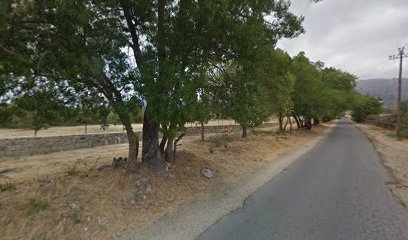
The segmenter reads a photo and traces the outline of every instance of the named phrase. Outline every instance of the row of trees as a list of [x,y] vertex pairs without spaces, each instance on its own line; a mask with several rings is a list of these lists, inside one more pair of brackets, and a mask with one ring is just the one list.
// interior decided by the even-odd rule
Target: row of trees
[[[164,171],[165,161],[174,162],[175,149],[187,122],[205,122],[212,117],[232,118],[242,126],[244,137],[247,128],[257,126],[273,113],[278,116],[282,131],[285,116],[290,123],[291,115],[299,127],[311,128],[312,119],[331,118],[345,109],[351,101],[355,80],[352,75],[312,62],[302,53],[292,59],[284,52],[275,48],[276,42],[283,37],[292,38],[302,33],[302,17],[297,17],[289,11],[290,1],[280,0],[239,1],[185,0],[105,0],[101,1],[89,0],[67,1],[50,0],[22,1],[7,0],[0,2],[0,94],[6,99],[34,96],[39,93],[46,93],[63,102],[64,106],[73,106],[89,109],[97,109],[101,106],[108,106],[113,109],[126,129],[129,141],[128,169],[135,172],[139,141],[131,126],[133,116],[143,107],[142,162],[158,174]],[[159,132],[163,132],[163,138],[159,140]]]
[[365,98],[354,91],[355,85],[355,77],[348,73],[332,68],[325,68],[322,62],[313,63],[302,52],[292,58],[286,53],[279,49],[262,50],[258,53],[264,56],[259,56],[260,62],[251,61],[247,66],[236,63],[229,65],[219,71],[213,70],[209,78],[208,85],[203,94],[208,96],[204,98],[209,102],[208,113],[213,116],[233,119],[242,126],[244,138],[246,134],[246,129],[250,127],[256,127],[273,115],[277,116],[280,131],[284,132],[288,124],[292,127],[292,119],[294,119],[298,128],[312,129],[312,122],[317,125],[320,120],[328,121],[344,113],[344,111],[351,108],[356,99]]
[[[50,94],[40,92],[33,95],[28,95],[15,99],[10,103],[0,103],[0,128],[16,128],[33,129],[35,137],[39,130],[47,128],[51,126],[76,126],[81,125],[85,126],[85,135],[87,132],[87,125],[92,124],[101,125],[101,128],[105,128],[112,124],[113,125],[121,124],[119,117],[109,106],[101,106],[92,109],[80,108],[64,104],[64,102],[53,98]],[[142,120],[141,112],[137,115],[132,114],[131,117],[133,123],[140,123]]]

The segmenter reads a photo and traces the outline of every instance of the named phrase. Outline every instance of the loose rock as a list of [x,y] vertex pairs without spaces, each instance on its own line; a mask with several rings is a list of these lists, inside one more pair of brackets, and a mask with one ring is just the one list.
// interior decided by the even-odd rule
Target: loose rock
[[209,169],[207,168],[203,168],[201,172],[203,175],[204,176],[209,179],[212,179],[214,176],[213,172]]

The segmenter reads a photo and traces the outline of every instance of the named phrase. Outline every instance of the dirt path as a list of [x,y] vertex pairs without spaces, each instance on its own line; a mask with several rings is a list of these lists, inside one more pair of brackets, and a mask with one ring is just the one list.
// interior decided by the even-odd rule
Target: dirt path
[[393,176],[396,181],[387,183],[387,184],[393,193],[401,202],[404,206],[408,206],[408,140],[397,141],[393,135],[392,131],[381,128],[375,126],[362,124],[358,124],[357,127],[364,132],[367,137],[371,140],[377,151],[380,154],[384,164]]

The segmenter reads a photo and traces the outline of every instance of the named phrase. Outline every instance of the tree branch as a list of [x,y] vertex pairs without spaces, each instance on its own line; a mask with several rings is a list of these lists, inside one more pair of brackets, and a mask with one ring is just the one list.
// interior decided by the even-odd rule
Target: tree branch
[[3,45],[0,42],[0,50],[4,52],[6,54],[12,57],[20,58],[24,59],[25,58],[21,55],[7,48]]
[[130,8],[126,1],[127,0],[120,0],[120,4],[123,10],[127,25],[128,25],[128,29],[132,39],[133,44],[131,44],[132,49],[133,49],[136,62],[137,65],[139,69],[143,66],[144,61],[143,60],[140,43],[139,42],[139,37],[137,33],[137,30],[136,26],[133,22],[132,16],[130,12]]

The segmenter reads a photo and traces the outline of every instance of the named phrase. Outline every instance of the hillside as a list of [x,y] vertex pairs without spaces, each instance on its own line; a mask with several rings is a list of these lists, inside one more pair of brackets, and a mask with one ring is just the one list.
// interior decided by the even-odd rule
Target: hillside
[[[384,102],[384,106],[392,107],[396,105],[397,97],[397,79],[368,79],[366,80],[358,80],[356,88],[358,92],[368,95],[373,96],[380,97]],[[408,99],[408,80],[406,77],[402,82],[402,99]]]

